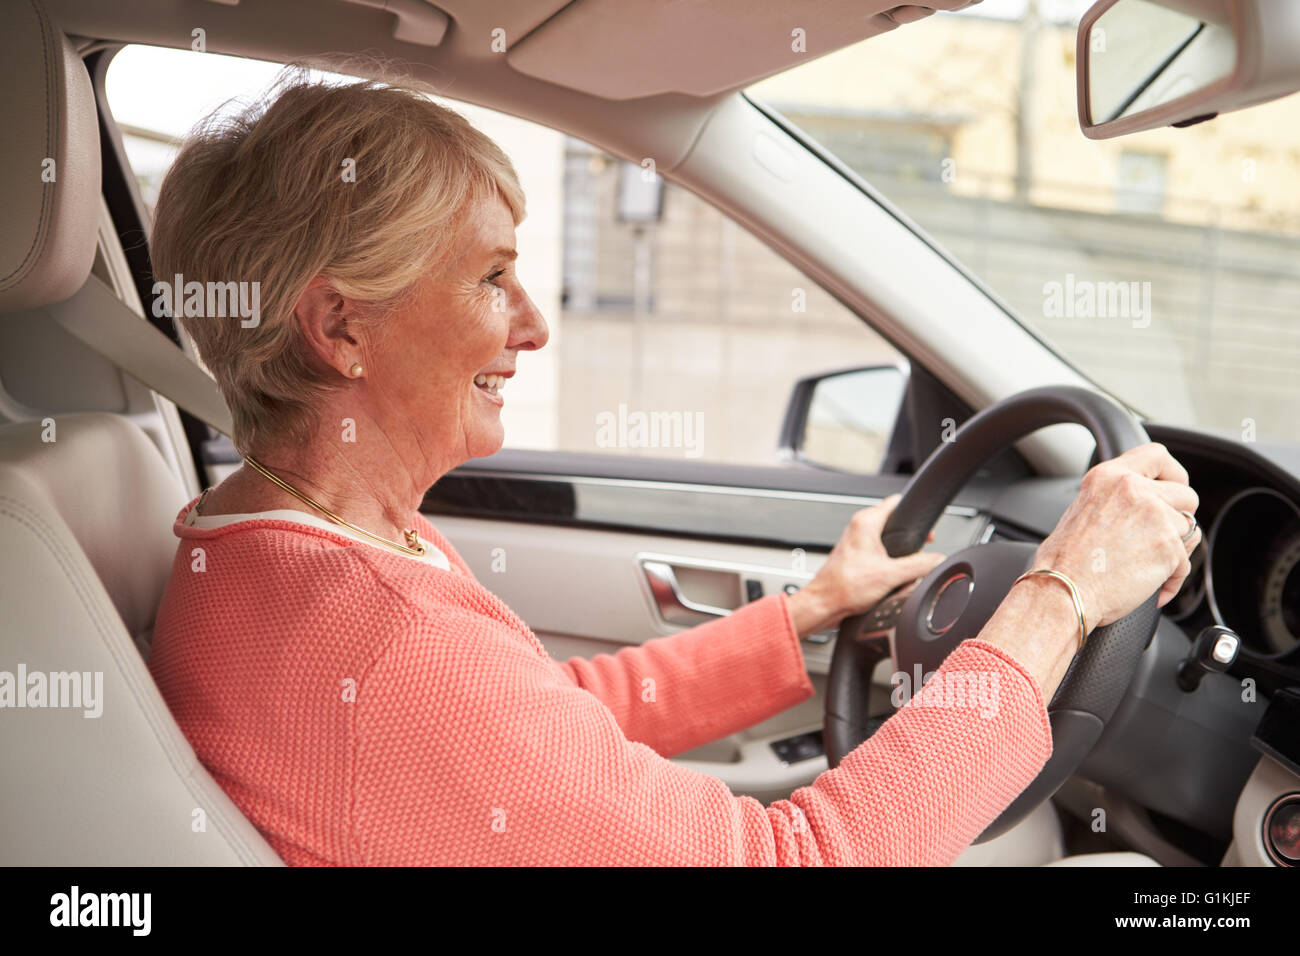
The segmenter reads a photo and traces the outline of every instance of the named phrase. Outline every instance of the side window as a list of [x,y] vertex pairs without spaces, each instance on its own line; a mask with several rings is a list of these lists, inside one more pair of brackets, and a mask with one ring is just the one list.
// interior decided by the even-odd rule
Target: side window
[[[903,357],[850,311],[742,227],[699,198],[642,167],[543,126],[463,103],[439,100],[463,114],[511,155],[528,199],[528,216],[518,230],[520,279],[551,326],[550,344],[539,352],[522,355],[503,410],[507,447],[678,458],[745,464],[775,464],[780,426],[794,384],[802,378],[856,366],[903,364]],[[133,46],[120,51],[107,74],[107,96],[149,211],[181,137],[205,114],[228,100],[257,95],[273,80],[279,65],[216,55]],[[818,409],[818,434],[860,431],[861,418],[849,409],[839,421]],[[882,440],[846,444],[864,450],[855,470],[872,471],[879,465]],[[155,81],[160,74],[175,79],[163,88]]]
[[[566,137],[563,201],[564,256],[561,313],[559,447],[568,450],[694,457],[710,461],[765,464],[775,462],[778,434],[791,388],[800,378],[859,365],[899,363],[900,355],[860,319],[737,223],[688,191],[577,140]],[[678,420],[691,440],[672,443]]]

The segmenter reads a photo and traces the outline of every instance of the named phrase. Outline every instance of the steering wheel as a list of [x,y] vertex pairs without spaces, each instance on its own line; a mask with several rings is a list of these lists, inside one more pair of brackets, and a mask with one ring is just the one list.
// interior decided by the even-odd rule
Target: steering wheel
[[[828,763],[832,768],[869,736],[883,719],[871,716],[870,695],[874,666],[892,654],[896,673],[924,675],[934,671],[963,639],[977,637],[1018,576],[1029,568],[1038,546],[1024,542],[994,542],[970,546],[946,558],[913,587],[892,595],[868,612],[846,618],[840,626],[828,678],[824,732]],[[911,478],[881,534],[887,553],[897,558],[917,551],[952,498],[993,454],[1040,428],[1059,423],[1080,423],[1096,440],[1099,460],[1108,460],[1149,440],[1144,429],[1126,410],[1105,395],[1075,386],[1049,386],[1018,393],[974,415],[957,431],[952,441],[941,444]],[[1059,789],[1087,755],[1113,715],[1158,624],[1158,591],[1126,617],[1094,630],[1072,662],[1048,707],[1054,750],[1039,775],[974,842],[981,843],[1008,830]]]

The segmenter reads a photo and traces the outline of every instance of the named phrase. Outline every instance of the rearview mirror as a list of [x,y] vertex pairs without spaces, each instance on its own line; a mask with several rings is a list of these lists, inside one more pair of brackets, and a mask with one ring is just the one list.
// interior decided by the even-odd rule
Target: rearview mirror
[[896,365],[877,365],[843,370],[803,379],[796,383],[787,406],[779,450],[784,458],[843,471],[862,473],[876,473],[885,459],[902,405],[908,379],[907,369]]
[[1187,126],[1300,90],[1300,4],[1292,0],[1100,0],[1080,20],[1077,42],[1078,113],[1082,130],[1088,138],[1103,139],[1163,126]]

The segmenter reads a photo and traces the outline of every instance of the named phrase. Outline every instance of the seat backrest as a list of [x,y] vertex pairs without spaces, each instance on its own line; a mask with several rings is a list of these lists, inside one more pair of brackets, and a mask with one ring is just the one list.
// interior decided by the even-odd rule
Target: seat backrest
[[[203,767],[171,716],[134,640],[147,652],[153,621],[178,543],[170,529],[186,495],[159,452],[133,421],[100,412],[0,426],[0,865],[277,865],[279,858]],[[74,294],[88,278],[96,243],[100,179],[98,129],[91,86],[83,63],[37,1],[6,8],[0,55],[6,66],[6,94],[0,121],[0,312],[31,310],[31,315]]]
[[179,481],[145,433],[125,417],[104,413],[82,413],[0,427],[0,472],[5,472],[28,494],[27,503],[34,507],[34,497],[40,495],[40,506],[60,516],[108,595],[117,614],[143,659],[148,660],[154,620],[178,545],[172,526],[187,497]]
[[8,475],[14,489],[22,489],[25,504],[50,513],[59,516],[94,571],[140,656],[147,661],[153,637],[153,623],[179,541],[171,530],[177,513],[186,502],[186,491],[145,433],[122,416],[94,412],[13,424],[0,428],[0,472]]
[[148,632],[177,545],[170,529],[185,496],[159,453],[134,423],[110,414],[88,414],[0,427],[0,702],[5,708],[0,724],[0,865],[162,865],[279,864],[279,858],[205,770],[171,716],[122,620],[126,615],[140,632]]

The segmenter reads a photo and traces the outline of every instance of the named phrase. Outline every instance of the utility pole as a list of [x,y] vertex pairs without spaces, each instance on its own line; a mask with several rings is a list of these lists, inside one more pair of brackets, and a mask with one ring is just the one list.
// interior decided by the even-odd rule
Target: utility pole
[[1033,161],[1034,133],[1032,126],[1034,114],[1034,97],[1037,75],[1037,49],[1043,22],[1041,0],[1027,0],[1025,12],[1021,19],[1022,26],[1020,67],[1015,116],[1016,126],[1016,153],[1015,198],[1020,201],[1028,201],[1034,175]]

